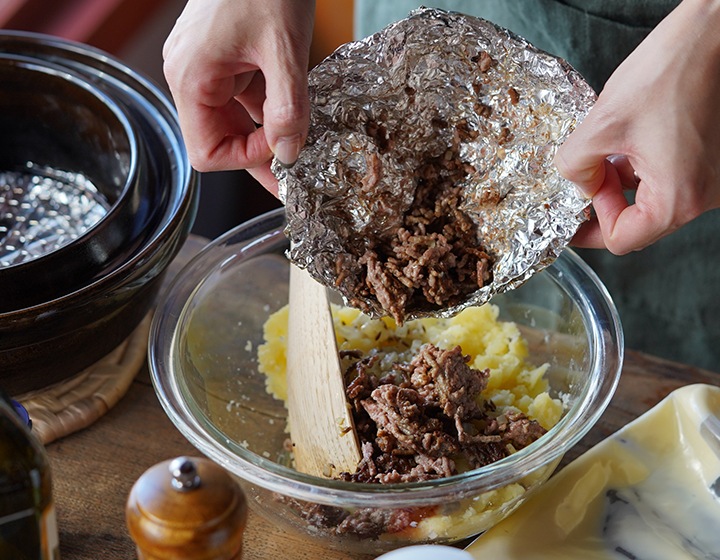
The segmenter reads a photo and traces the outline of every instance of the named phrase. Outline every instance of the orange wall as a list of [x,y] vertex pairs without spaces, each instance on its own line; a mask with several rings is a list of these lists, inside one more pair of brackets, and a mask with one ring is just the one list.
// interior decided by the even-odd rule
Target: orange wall
[[315,24],[310,56],[310,66],[314,66],[331,53],[341,44],[351,41],[353,37],[353,0],[316,0]]

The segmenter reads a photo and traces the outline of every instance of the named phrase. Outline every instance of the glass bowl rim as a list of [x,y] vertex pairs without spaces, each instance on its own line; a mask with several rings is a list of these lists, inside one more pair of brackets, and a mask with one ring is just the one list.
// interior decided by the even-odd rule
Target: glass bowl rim
[[[292,498],[323,504],[363,507],[406,507],[447,502],[449,493],[458,497],[467,497],[506,486],[559,459],[591,429],[608,406],[618,384],[624,355],[624,337],[617,310],[607,290],[592,269],[571,249],[565,249],[554,263],[546,269],[552,280],[564,290],[573,289],[572,299],[581,310],[592,348],[597,349],[591,356],[589,373],[591,380],[561,420],[538,441],[510,456],[484,467],[442,479],[404,484],[361,484],[318,478],[298,472],[257,455],[232,442],[209,422],[200,422],[182,398],[178,380],[173,373],[171,361],[178,336],[177,329],[186,306],[204,280],[228,261],[228,253],[217,250],[234,244],[236,237],[252,230],[274,236],[285,226],[284,208],[280,207],[240,224],[209,243],[179,271],[158,303],[151,326],[148,350],[148,360],[151,379],[163,409],[178,429],[195,447],[229,471],[250,483]],[[587,279],[586,291],[579,290],[577,284],[559,285],[558,276]],[[245,235],[240,242],[247,245],[249,238]],[[203,277],[195,278],[192,274],[200,271]],[[587,320],[597,314],[595,322]],[[595,301],[594,312],[590,301]]]

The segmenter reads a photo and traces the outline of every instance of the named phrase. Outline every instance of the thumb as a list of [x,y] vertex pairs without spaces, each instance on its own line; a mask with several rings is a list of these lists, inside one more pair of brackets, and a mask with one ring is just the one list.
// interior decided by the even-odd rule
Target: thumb
[[618,139],[618,127],[606,104],[600,98],[583,120],[567,138],[557,151],[554,162],[558,171],[563,177],[576,185],[588,198],[592,198],[606,181],[606,158],[616,153],[624,153]]
[[587,198],[591,198],[596,194],[605,181],[606,177],[605,159],[611,154],[604,154],[593,149],[593,144],[588,143],[584,137],[583,129],[579,126],[560,147],[555,155],[554,162],[559,174],[577,186]]
[[266,98],[263,107],[263,126],[268,144],[278,160],[285,165],[290,165],[295,162],[307,136],[309,121],[309,106],[307,72],[309,47],[304,49],[295,47],[294,52],[277,52],[278,58],[263,69],[265,77]]

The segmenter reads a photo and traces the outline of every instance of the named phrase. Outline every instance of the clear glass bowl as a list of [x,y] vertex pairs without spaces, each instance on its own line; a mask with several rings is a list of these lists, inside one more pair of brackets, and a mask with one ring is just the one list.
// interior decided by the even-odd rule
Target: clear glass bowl
[[[552,474],[565,453],[592,428],[608,404],[618,383],[623,355],[623,337],[616,309],[596,275],[569,249],[551,267],[531,278],[523,287],[492,299],[503,319],[517,322],[530,345],[530,361],[550,364],[548,372],[552,396],[563,398],[567,409],[558,424],[537,441],[505,459],[475,470],[436,481],[387,485],[350,483],[307,476],[286,466],[286,408],[265,389],[264,375],[257,370],[256,350],[263,341],[263,325],[269,315],[288,303],[288,242],[284,234],[284,214],[282,208],[251,220],[212,242],[183,269],[160,304],[151,330],[149,355],[152,378],[163,407],[178,429],[201,451],[237,476],[255,509],[279,527],[322,540],[329,547],[374,554],[418,542],[453,543],[484,531],[514,510]],[[418,527],[371,537],[360,531],[341,533],[338,522],[350,514],[369,523],[401,513],[416,517]]]

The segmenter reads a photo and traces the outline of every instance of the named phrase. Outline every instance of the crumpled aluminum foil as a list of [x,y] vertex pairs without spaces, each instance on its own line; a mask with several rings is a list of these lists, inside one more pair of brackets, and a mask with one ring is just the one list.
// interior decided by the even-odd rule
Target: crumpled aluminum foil
[[81,174],[62,171],[28,162],[25,169],[18,171],[0,171],[0,267],[16,265],[49,253],[73,241],[101,220],[111,208],[111,204],[90,180]]
[[[457,137],[458,124],[480,132],[475,139],[461,139],[459,156],[472,170],[464,181],[464,211],[476,222],[481,245],[495,258],[492,281],[465,298],[460,304],[430,312],[408,308],[406,318],[453,315],[466,307],[486,303],[494,295],[518,286],[554,261],[588,215],[589,201],[557,173],[552,161],[557,148],[582,119],[597,97],[581,76],[564,61],[539,50],[521,38],[482,19],[437,9],[421,8],[369,38],[342,46],[309,73],[311,116],[309,136],[297,162],[289,169],[274,160],[272,168],[279,181],[280,197],[286,206],[289,259],[328,287],[336,288],[338,257],[369,237],[396,227],[414,198],[413,171],[419,166],[418,155],[441,154]],[[386,154],[378,144],[376,134],[368,134],[368,122],[393,132],[394,144]],[[382,163],[381,179],[368,191],[359,179],[373,172],[368,154],[376,154]],[[377,300],[363,298],[372,315],[386,315]],[[482,69],[482,51],[491,55],[493,67]],[[434,118],[452,124],[444,128],[433,126]],[[355,296],[339,290],[346,302]]]

